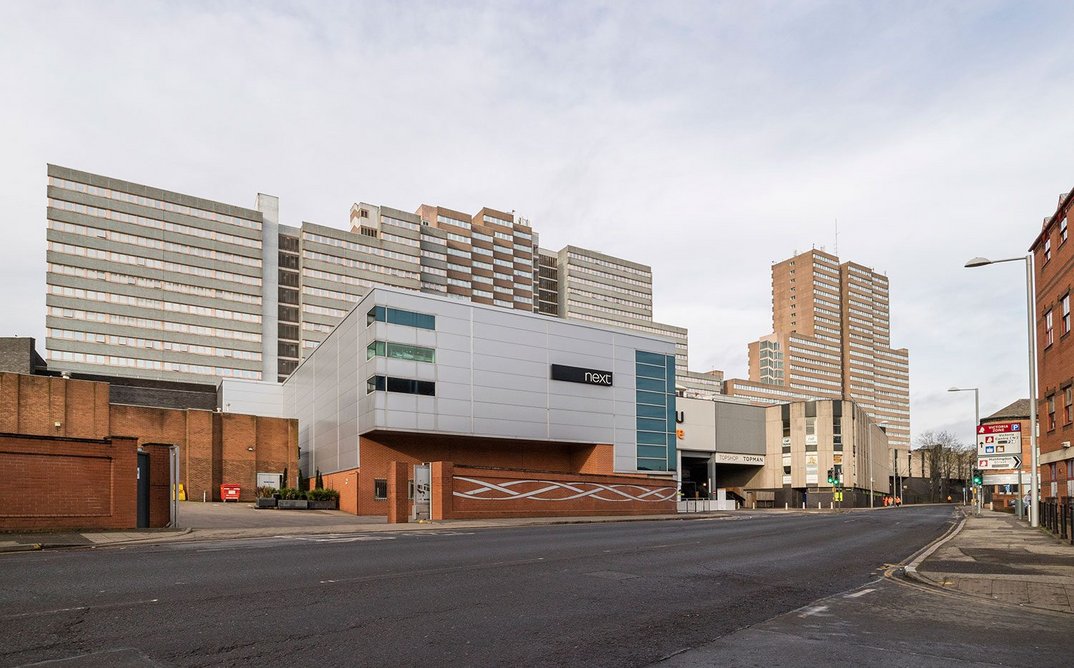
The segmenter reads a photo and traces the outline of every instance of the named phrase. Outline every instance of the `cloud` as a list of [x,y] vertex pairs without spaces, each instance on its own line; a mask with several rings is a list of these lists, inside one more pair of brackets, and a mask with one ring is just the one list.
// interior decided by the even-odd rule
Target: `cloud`
[[745,375],[747,342],[771,330],[769,264],[816,245],[834,249],[837,218],[839,255],[888,273],[891,279],[892,344],[910,349],[914,433],[959,424],[966,407],[944,392],[950,384],[982,386],[982,405],[996,409],[1026,394],[1023,289],[1016,265],[962,270],[971,255],[1014,256],[1024,252],[1074,176],[1068,113],[1074,94],[1062,85],[1073,49],[1064,31],[1074,11],[1063,3],[543,3],[411,3],[304,4],[140,3],[6,3],[0,9],[0,80],[8,102],[0,108],[6,148],[0,166],[5,238],[0,254],[8,333],[43,335],[45,163],[51,162],[250,207],[259,191],[280,196],[284,222],[346,226],[350,202],[365,201],[411,210],[426,201],[468,211],[487,205],[527,215],[549,248],[572,243],[653,265],[657,319],[690,328],[692,366]]

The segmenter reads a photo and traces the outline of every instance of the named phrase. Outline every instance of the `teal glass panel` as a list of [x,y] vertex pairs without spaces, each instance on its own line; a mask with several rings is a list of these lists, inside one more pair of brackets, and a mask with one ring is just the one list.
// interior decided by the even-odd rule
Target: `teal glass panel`
[[672,354],[666,357],[666,391],[670,394],[675,394],[675,358]]
[[637,461],[637,466],[638,470],[651,471],[665,471],[669,470],[665,461],[661,459],[640,458],[640,456]]
[[668,431],[673,431],[677,428],[676,417],[676,411],[674,403],[674,395],[668,397],[668,402],[669,404],[666,409],[667,423],[669,427]]
[[663,446],[655,446],[639,445],[637,448],[637,456],[646,458],[657,459],[664,461],[666,458],[666,448]]
[[639,390],[636,393],[636,400],[638,404],[649,404],[663,407],[666,406],[666,395],[661,393],[648,392]]
[[415,326],[421,328],[431,330],[435,330],[435,316],[426,314],[415,314]]
[[664,392],[664,381],[657,379],[645,378],[640,376],[636,378],[636,383],[637,389],[658,392]]
[[661,448],[665,448],[667,435],[665,432],[647,432],[639,431],[637,434],[637,445],[649,445],[660,446]]
[[637,420],[637,430],[651,431],[656,432],[667,432],[667,424],[665,420],[661,419],[653,419],[638,417]]
[[646,364],[663,367],[665,363],[664,355],[642,351],[636,351],[636,362]]
[[668,436],[666,456],[667,456],[667,462],[668,470],[671,470],[675,468],[677,464],[677,456],[676,452],[677,442],[677,437],[675,433],[669,433]]
[[[391,358],[425,362],[434,362],[435,352],[433,349],[405,344],[393,343],[387,343],[387,356]],[[383,349],[377,354],[384,354]]]
[[666,417],[666,410],[664,407],[639,404],[636,407],[638,417],[655,418],[661,419]]
[[640,377],[651,378],[663,381],[665,377],[665,370],[662,366],[660,367],[638,363],[636,366],[636,375]]

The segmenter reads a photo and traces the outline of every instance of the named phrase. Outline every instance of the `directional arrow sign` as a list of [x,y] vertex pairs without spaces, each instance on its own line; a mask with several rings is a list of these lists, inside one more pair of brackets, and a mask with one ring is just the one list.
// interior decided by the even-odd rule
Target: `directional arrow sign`
[[1009,455],[1005,456],[1000,456],[978,457],[978,468],[985,470],[1017,469],[1021,467],[1021,455]]

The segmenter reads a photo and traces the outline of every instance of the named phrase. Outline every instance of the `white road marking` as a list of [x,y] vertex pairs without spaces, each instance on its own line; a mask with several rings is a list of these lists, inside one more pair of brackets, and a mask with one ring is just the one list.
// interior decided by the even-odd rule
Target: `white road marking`
[[845,598],[856,598],[865,595],[874,591],[877,591],[873,588],[868,588],[870,589],[866,589],[850,594],[846,595]]
[[829,609],[828,606],[823,605],[819,605],[808,608],[804,610],[799,615],[799,617],[805,617],[812,616],[824,613]]

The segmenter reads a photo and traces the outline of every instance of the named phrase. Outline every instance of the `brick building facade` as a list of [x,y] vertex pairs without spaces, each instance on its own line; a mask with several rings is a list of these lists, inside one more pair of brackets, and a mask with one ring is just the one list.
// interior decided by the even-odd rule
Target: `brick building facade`
[[[118,482],[121,470],[130,472],[129,480],[137,479],[131,467],[139,449],[151,452],[152,481],[168,480],[167,456],[153,456],[157,449],[177,445],[180,463],[180,480],[190,498],[218,499],[220,483],[241,484],[243,500],[253,499],[257,472],[288,472],[292,485],[298,475],[297,420],[192,409],[160,408],[112,403],[107,382],[2,372],[0,376],[0,490],[0,528],[134,527],[128,507],[134,500],[134,492]],[[26,495],[60,504],[88,504],[95,509],[82,520],[61,520],[63,513],[53,512],[54,519],[39,517],[23,506]],[[151,509],[167,506],[156,502]]]
[[1030,248],[1034,258],[1038,379],[1038,409],[1041,499],[1058,499],[1074,497],[1074,417],[1074,339],[1071,335],[1071,291],[1074,286],[1074,243],[1069,243],[1068,216],[1074,208],[1074,191],[1062,196],[1054,214],[1044,220],[1042,230]]

